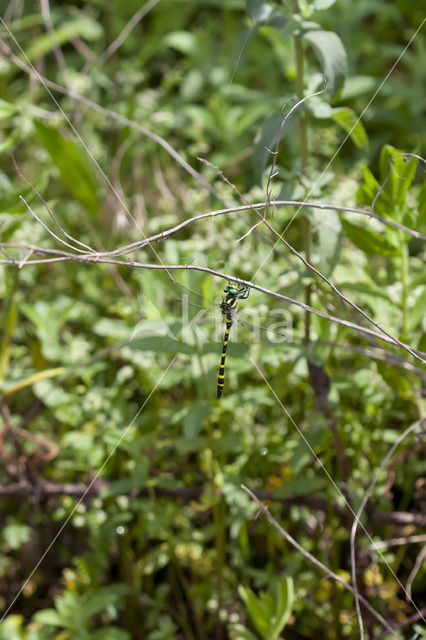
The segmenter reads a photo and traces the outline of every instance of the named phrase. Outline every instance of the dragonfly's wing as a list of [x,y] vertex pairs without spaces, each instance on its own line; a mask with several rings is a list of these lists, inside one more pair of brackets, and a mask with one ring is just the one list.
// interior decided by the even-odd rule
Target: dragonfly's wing
[[237,319],[237,323],[252,332],[255,333],[259,331],[266,336],[269,334],[273,334],[274,336],[279,337],[282,341],[282,338],[288,339],[287,333],[283,330],[279,331],[270,327],[263,327],[258,324],[254,323],[250,321]]
[[[204,309],[207,305],[207,308],[213,308],[212,305],[212,301],[206,298],[196,291],[189,288],[184,285],[183,284],[176,281],[176,284],[192,296],[194,296],[200,301],[204,302],[204,307],[199,307]],[[194,304],[194,306],[198,306],[196,305]]]

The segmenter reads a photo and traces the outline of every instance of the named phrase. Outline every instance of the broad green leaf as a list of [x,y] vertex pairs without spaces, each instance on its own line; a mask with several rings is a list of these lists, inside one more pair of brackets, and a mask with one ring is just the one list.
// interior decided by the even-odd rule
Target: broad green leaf
[[422,287],[419,293],[414,297],[413,305],[410,310],[408,319],[409,327],[411,331],[415,330],[422,321],[426,316],[426,287]]
[[211,410],[211,402],[197,401],[192,403],[191,403],[188,409],[182,419],[184,436],[186,439],[190,439],[198,437],[202,428],[203,423],[205,419],[209,414]]
[[[389,176],[386,184],[384,190],[394,204],[394,212],[398,214],[403,207],[406,194],[411,185],[415,175],[418,163],[417,158],[405,157],[400,154],[404,153],[390,145],[385,145],[382,150],[380,156],[380,172],[381,180],[384,181],[389,172]],[[399,220],[401,216],[397,215],[397,219]]]
[[240,597],[244,602],[254,625],[261,636],[264,640],[268,640],[268,636],[270,625],[270,617],[268,612],[264,605],[259,600],[251,589],[243,587],[240,585],[238,589]]
[[14,147],[19,140],[20,136],[19,132],[16,129],[14,132],[2,140],[0,142],[0,154],[5,152],[9,150]]
[[376,232],[366,228],[360,227],[342,219],[341,221],[344,232],[351,242],[366,254],[369,255],[395,256],[400,255],[400,250],[396,247],[385,237]]
[[425,181],[420,190],[418,197],[418,227],[420,232],[424,233],[426,230],[426,183]]
[[0,120],[8,118],[15,114],[16,112],[20,111],[20,107],[17,106],[2,99],[0,99]]
[[317,223],[317,229],[320,259],[320,271],[329,278],[339,259],[341,247],[341,224],[340,219],[337,213],[333,211],[321,210],[315,210],[312,215]]
[[76,19],[66,22],[56,29],[54,35],[46,34],[36,38],[32,45],[29,46],[26,52],[26,57],[32,62],[52,51],[56,47],[64,44],[77,37],[90,41],[94,41],[98,39],[102,36],[102,28],[99,22],[93,19],[89,15],[85,15]]
[[322,70],[327,79],[327,87],[331,94],[333,95],[342,87],[347,74],[347,59],[345,50],[341,40],[336,33],[319,29],[305,32],[302,37],[306,41],[313,46],[319,61]]
[[163,40],[164,45],[175,49],[181,53],[188,55],[195,55],[197,51],[198,47],[198,42],[196,36],[188,31],[175,31],[168,34]]
[[324,10],[332,6],[336,1],[337,0],[313,0],[312,5],[311,5],[314,10]]
[[[272,160],[271,151],[276,143],[280,132],[283,116],[280,114],[265,121],[257,135],[255,141],[252,160],[255,177],[258,184],[262,184],[262,177],[268,162]],[[283,138],[286,134],[286,130],[284,127]]]
[[367,93],[372,93],[377,86],[377,82],[375,78],[371,76],[361,75],[357,75],[346,78],[340,97],[341,100],[344,101],[359,97]]
[[[360,204],[365,204],[370,206],[373,202],[374,198],[379,190],[380,186],[378,182],[368,167],[364,166],[362,172],[363,180],[356,194],[357,199]],[[375,204],[375,212],[383,217],[389,217],[389,213],[393,208],[393,203],[389,198],[387,193],[382,192],[380,197]]]
[[355,112],[350,107],[340,107],[332,110],[332,119],[349,134],[351,139],[358,148],[363,148],[368,146],[368,138],[364,127]]
[[32,531],[30,527],[24,524],[17,522],[10,522],[3,526],[3,529],[2,533],[4,540],[10,549],[18,549],[25,543],[30,539]]
[[408,380],[405,372],[403,372],[389,365],[385,362],[376,361],[377,369],[383,379],[392,390],[405,400],[412,400],[414,396],[413,389]]
[[97,180],[92,168],[86,157],[77,148],[71,141],[65,138],[55,129],[48,127],[44,124],[38,121],[33,121],[38,135],[43,145],[50,155],[53,161],[58,168],[61,176],[62,181],[66,187],[77,201],[81,203],[90,214],[94,216],[98,214],[99,208],[99,202],[97,194]]
[[294,602],[294,587],[293,580],[290,576],[286,576],[284,579],[276,584],[276,614],[275,614],[270,636],[271,640],[277,639],[284,628],[291,614]]
[[59,627],[63,626],[62,623],[62,619],[55,609],[47,609],[36,612],[33,617],[33,620],[39,624],[48,625]]
[[273,491],[273,496],[277,498],[287,498],[314,493],[314,492],[323,490],[326,485],[324,478],[315,476],[313,477],[300,476],[285,482],[281,487]]

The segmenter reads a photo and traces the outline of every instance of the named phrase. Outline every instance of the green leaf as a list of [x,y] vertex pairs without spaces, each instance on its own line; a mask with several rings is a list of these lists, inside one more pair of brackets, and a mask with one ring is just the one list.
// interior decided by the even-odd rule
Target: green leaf
[[285,482],[283,486],[273,491],[273,496],[277,498],[288,498],[297,496],[310,494],[324,489],[326,485],[324,478],[314,476],[312,477],[301,476]]
[[34,124],[38,135],[43,145],[50,155],[53,161],[59,170],[61,177],[63,183],[77,201],[79,201],[88,212],[94,216],[98,215],[99,207],[99,202],[97,194],[97,188],[98,184],[94,173],[91,166],[86,157],[80,153],[80,152],[72,142],[65,138],[56,130],[47,126],[40,122],[34,120]]
[[333,211],[321,210],[314,210],[313,216],[317,224],[317,229],[319,245],[320,261],[320,271],[329,278],[339,259],[341,248],[341,224],[340,219],[337,213]]
[[61,617],[55,609],[46,609],[36,612],[33,616],[33,620],[39,624],[45,625],[49,625],[59,627],[61,627],[63,621]]
[[31,527],[25,525],[18,522],[12,522],[5,525],[2,532],[4,540],[10,549],[19,549],[24,543],[28,542],[31,536]]
[[368,146],[368,138],[365,129],[355,112],[350,107],[342,107],[340,108],[336,108],[332,110],[332,119],[349,134],[351,139],[358,148],[363,148]]
[[0,99],[0,120],[9,118],[10,117],[19,111],[21,111],[19,107],[2,99]]
[[377,369],[383,379],[392,390],[405,400],[412,400],[414,396],[413,389],[404,372],[396,369],[385,362],[376,361]]
[[413,305],[410,310],[408,319],[409,327],[410,331],[414,331],[426,316],[426,287],[422,287],[420,291],[416,296],[414,300]]
[[275,620],[272,627],[270,636],[271,640],[277,639],[284,628],[292,612],[294,601],[294,585],[293,580],[290,576],[286,576],[283,580],[278,582],[276,586],[276,613],[274,617]]
[[342,42],[336,33],[322,30],[312,30],[304,33],[302,37],[306,41],[313,46],[319,61],[322,70],[327,79],[327,87],[331,94],[333,95],[342,87],[347,74],[347,56]]
[[[380,156],[380,172],[381,180],[384,181],[389,172],[389,176],[384,190],[394,205],[393,210],[397,215],[399,221],[401,217],[397,208],[401,210],[404,204],[406,194],[411,185],[415,175],[418,163],[417,158],[403,156],[401,151],[390,145],[385,145],[382,150]],[[379,198],[381,200],[382,193]]]
[[371,255],[396,256],[400,254],[400,250],[396,247],[385,237],[376,232],[366,228],[360,227],[342,219],[341,221],[344,232],[351,242],[366,254]]
[[182,420],[183,424],[183,432],[185,439],[192,439],[198,437],[202,428],[203,423],[205,419],[209,414],[211,410],[211,404],[204,401],[196,401],[190,405]]
[[312,5],[311,5],[314,10],[324,10],[332,6],[336,1],[337,0],[313,0]]
[[361,96],[367,93],[373,92],[377,85],[375,78],[371,76],[361,75],[358,75],[346,78],[340,97],[342,101],[350,100]]
[[[255,141],[252,160],[255,177],[258,184],[262,183],[263,174],[268,163],[272,158],[270,150],[272,149],[277,141],[279,135],[282,122],[282,114],[274,116],[265,121],[257,135]],[[285,136],[286,131],[284,128],[283,137]]]
[[261,636],[264,640],[268,640],[270,625],[270,615],[267,609],[263,603],[262,604],[250,588],[245,588],[240,585],[238,589],[240,597],[244,602],[254,625]]
[[183,54],[188,55],[195,55],[198,49],[199,44],[195,35],[187,31],[176,31],[168,34],[163,40],[164,46],[173,48]]
[[35,39],[34,43],[26,50],[26,57],[32,62],[45,55],[57,47],[70,41],[71,39],[79,37],[89,41],[93,41],[99,39],[102,35],[102,28],[99,22],[86,15],[66,22],[56,29],[54,35],[47,34]]
[[3,139],[0,143],[0,153],[3,153],[14,147],[20,139],[20,135],[18,131],[16,129],[12,134]]

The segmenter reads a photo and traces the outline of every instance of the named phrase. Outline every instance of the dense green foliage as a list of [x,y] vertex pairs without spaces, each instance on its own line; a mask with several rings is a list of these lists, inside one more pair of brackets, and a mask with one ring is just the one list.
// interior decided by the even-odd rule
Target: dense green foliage
[[[400,434],[424,415],[422,363],[405,350],[254,290],[241,306],[257,315],[255,322],[268,327],[268,313],[287,338],[241,328],[229,344],[224,396],[215,400],[223,321],[198,295],[214,304],[226,281],[190,267],[204,267],[247,280],[327,314],[378,331],[342,300],[264,225],[237,242],[259,219],[252,210],[206,218],[124,257],[124,265],[68,260],[49,262],[28,245],[77,253],[74,242],[52,221],[43,200],[72,239],[107,252],[165,230],[200,213],[242,204],[239,194],[196,157],[207,158],[251,202],[265,202],[271,164],[283,117],[302,96],[328,89],[301,104],[284,125],[270,197],[356,207],[369,206],[385,182],[374,212],[392,222],[426,234],[426,190],[422,184],[423,166],[413,154],[422,154],[424,44],[422,33],[402,52],[424,17],[416,3],[338,0],[153,2],[115,50],[107,50],[141,6],[136,0],[115,3],[98,0],[64,3],[2,3],[0,78],[0,222],[3,247],[1,271],[0,400],[0,500],[2,519],[0,542],[0,640],[106,640],[359,638],[354,596],[288,544],[241,488],[242,483],[260,495],[280,524],[309,552],[347,582],[351,582],[349,535],[354,516],[379,466]],[[373,218],[327,209],[278,206],[267,208],[266,219],[307,260],[387,332],[424,355],[426,295],[424,240]],[[421,565],[412,580],[412,604],[404,593],[421,549],[419,541],[371,550],[371,543],[418,534],[425,524],[424,449],[414,431],[400,444],[379,478],[363,516],[356,547],[359,592],[406,638],[423,633],[415,614],[425,605],[426,571]],[[138,126],[158,135],[211,184],[216,196],[182,166],[161,141],[145,136]],[[187,270],[149,270],[132,265],[131,260],[158,265],[190,265]],[[384,632],[380,624],[362,609],[369,638]],[[34,218],[20,196],[57,236],[72,246],[65,247]],[[31,68],[67,90],[61,93],[32,73]]]

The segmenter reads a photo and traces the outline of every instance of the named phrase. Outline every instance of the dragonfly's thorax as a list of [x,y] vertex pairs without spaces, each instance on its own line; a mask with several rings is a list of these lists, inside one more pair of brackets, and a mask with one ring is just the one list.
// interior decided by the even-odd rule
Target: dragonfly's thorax
[[232,322],[234,313],[237,307],[238,299],[237,295],[232,292],[230,292],[222,302],[220,306],[222,313],[229,322]]

